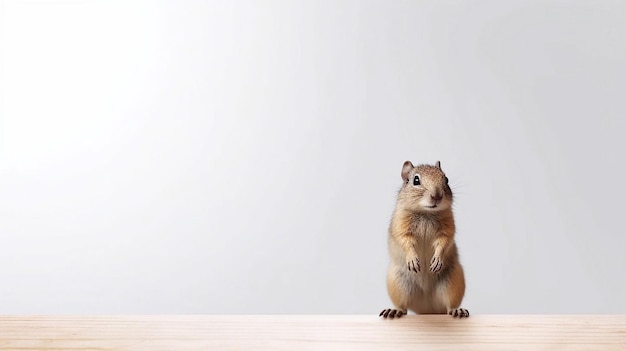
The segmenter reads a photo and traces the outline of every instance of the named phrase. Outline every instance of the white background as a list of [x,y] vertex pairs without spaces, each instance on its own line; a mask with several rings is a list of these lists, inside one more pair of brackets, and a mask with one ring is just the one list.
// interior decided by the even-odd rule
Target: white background
[[171,1],[3,1],[0,6],[0,105],[0,313],[375,313],[390,305],[385,286],[387,262],[386,234],[404,160],[432,163],[440,159],[456,194],[457,240],[468,284],[464,306],[476,313],[626,313],[624,199],[626,195],[625,141],[626,85],[626,2],[618,1]]

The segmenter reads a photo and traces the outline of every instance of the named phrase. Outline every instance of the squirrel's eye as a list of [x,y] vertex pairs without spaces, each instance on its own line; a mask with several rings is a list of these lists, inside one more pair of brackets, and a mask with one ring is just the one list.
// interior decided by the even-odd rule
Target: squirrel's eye
[[420,181],[420,179],[418,175],[415,175],[414,179],[413,180],[413,185],[416,186],[421,184]]
[[445,181],[447,185],[449,182],[449,180],[447,176],[445,176]]

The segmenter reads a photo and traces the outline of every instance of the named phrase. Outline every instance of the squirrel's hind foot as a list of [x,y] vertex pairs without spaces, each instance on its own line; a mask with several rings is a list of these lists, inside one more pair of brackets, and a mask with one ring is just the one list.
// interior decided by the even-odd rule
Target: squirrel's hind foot
[[469,312],[467,309],[461,308],[455,308],[457,309],[452,309],[448,311],[448,314],[452,316],[453,317],[465,318],[469,317]]
[[399,318],[407,314],[406,310],[389,309],[385,309],[380,312],[379,317],[381,316],[384,318],[389,318],[394,319],[392,318],[397,317]]

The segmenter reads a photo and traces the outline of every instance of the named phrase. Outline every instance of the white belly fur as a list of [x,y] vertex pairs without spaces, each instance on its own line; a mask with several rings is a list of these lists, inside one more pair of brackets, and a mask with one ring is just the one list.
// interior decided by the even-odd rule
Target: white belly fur
[[[437,278],[436,273],[430,272],[430,264],[434,251],[432,243],[434,235],[424,235],[418,238],[418,244],[416,248],[420,264],[420,272],[409,271],[407,267],[407,261],[400,259],[403,255],[392,255],[398,259],[391,262],[390,269],[394,275],[400,278],[399,282],[404,285],[404,291],[408,291],[410,295],[408,308],[416,313],[426,314],[447,312],[447,296],[443,291],[445,288]],[[396,247],[392,249],[400,249]]]

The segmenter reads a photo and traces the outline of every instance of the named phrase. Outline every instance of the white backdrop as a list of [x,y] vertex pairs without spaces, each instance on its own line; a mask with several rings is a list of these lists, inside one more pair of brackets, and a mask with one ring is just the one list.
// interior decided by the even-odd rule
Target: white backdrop
[[626,97],[626,3],[622,1],[171,1],[3,1],[0,6],[0,105],[0,313],[375,313],[390,305],[384,284],[387,265],[386,232],[405,159],[417,163],[441,160],[456,193],[457,239],[468,283],[464,306],[476,313],[626,313],[624,205],[626,172],[624,165]]

